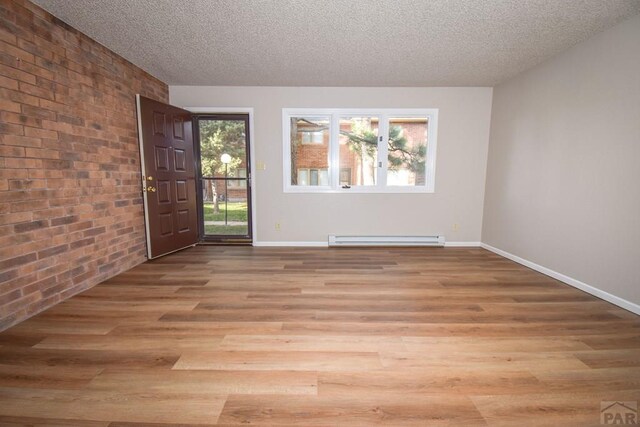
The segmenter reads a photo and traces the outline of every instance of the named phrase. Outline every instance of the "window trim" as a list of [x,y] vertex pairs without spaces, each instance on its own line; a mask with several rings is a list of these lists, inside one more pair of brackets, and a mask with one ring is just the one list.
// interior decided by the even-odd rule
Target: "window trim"
[[[338,194],[359,193],[435,193],[435,184],[436,160],[439,109],[394,108],[374,109],[369,108],[361,109],[311,108],[282,108],[283,155],[283,192],[288,193],[334,193]],[[353,186],[344,190],[339,184],[340,167],[339,162],[339,119],[343,116],[377,116],[380,121],[378,134],[384,138],[379,143],[379,158],[385,159],[383,167],[378,169],[377,180],[378,184],[374,186]],[[426,117],[428,121],[428,135],[425,168],[425,176],[426,182],[424,186],[390,186],[386,185],[387,168],[388,126],[389,118],[396,117]],[[291,149],[290,138],[291,130],[290,117],[302,116],[312,118],[330,118],[329,160],[328,164],[329,186],[295,186],[291,184]]]

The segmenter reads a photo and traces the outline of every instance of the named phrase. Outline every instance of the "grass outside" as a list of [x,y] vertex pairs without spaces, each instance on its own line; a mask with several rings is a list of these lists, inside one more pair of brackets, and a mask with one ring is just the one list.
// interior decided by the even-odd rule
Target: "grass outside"
[[[228,221],[240,221],[247,222],[247,202],[228,202],[227,208],[228,210]],[[213,203],[204,203],[204,213],[205,221],[225,221],[225,202],[219,202],[219,213],[214,213],[214,207]]]
[[[236,235],[240,236],[248,234],[247,213],[247,202],[228,202],[227,206],[228,212],[227,220],[230,222],[246,222],[243,225],[205,224],[205,235]],[[225,202],[219,202],[219,212],[214,214],[214,207],[213,203],[204,203],[204,213],[205,221],[225,221]]]
[[245,225],[205,225],[205,235],[231,235],[246,236],[248,233],[248,227]]

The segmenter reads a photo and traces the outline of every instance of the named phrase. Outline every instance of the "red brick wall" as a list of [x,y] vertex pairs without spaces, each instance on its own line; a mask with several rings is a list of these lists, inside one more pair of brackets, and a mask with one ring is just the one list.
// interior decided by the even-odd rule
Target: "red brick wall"
[[297,162],[296,164],[298,168],[304,168],[327,169],[328,167],[329,146],[326,142],[325,144],[299,144],[296,158]]
[[168,89],[166,85],[31,3],[20,0],[1,0],[0,5],[0,330],[146,260],[134,95],[138,93],[163,101],[168,101]]

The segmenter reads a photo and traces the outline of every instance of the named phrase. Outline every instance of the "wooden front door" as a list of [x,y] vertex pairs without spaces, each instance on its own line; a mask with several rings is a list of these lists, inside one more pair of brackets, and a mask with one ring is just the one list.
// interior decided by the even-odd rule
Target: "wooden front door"
[[155,258],[196,244],[198,240],[198,226],[193,138],[191,112],[137,95],[138,120],[143,186],[147,248],[148,258]]

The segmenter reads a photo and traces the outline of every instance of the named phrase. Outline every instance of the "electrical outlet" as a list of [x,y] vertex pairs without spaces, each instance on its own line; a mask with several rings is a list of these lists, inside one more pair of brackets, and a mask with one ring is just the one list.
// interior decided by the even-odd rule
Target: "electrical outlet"
[[276,231],[280,231],[281,227],[281,225],[279,222],[275,224],[275,229]]
[[256,165],[257,166],[257,170],[263,171],[266,170],[266,164],[264,162],[258,161]]

